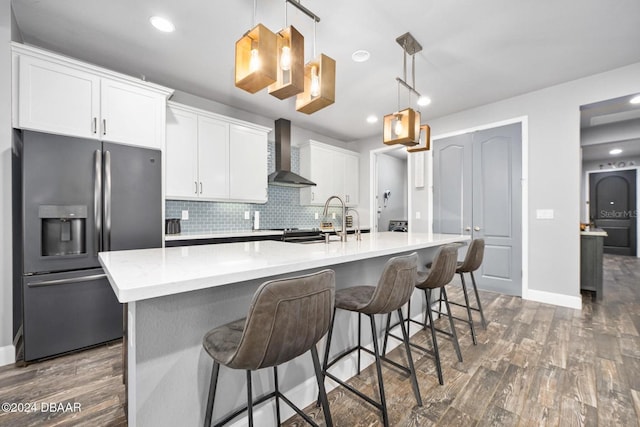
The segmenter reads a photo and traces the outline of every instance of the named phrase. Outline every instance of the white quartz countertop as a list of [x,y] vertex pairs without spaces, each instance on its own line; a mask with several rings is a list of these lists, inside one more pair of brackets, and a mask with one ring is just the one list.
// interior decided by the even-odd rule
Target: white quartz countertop
[[600,236],[607,237],[608,235],[609,234],[605,231],[601,229],[592,229],[588,231],[581,231],[581,233],[580,234],[584,236]]
[[246,231],[220,232],[205,233],[199,232],[196,233],[192,232],[186,232],[175,234],[168,234],[164,236],[165,241],[187,240],[208,239],[240,237],[261,236],[281,236],[284,231],[276,230],[255,230],[257,231],[248,230]]
[[105,252],[99,254],[100,261],[119,301],[123,303],[164,296],[304,270],[427,248],[444,244],[469,240],[469,236],[445,234],[380,232],[363,234],[360,242],[350,235],[348,242],[333,241],[329,244],[318,242],[304,244],[275,241],[262,241],[166,248]]

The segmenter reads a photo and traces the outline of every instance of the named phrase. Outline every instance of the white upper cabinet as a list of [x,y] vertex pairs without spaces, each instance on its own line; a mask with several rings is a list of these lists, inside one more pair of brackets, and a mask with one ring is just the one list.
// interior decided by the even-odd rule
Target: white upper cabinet
[[100,78],[92,74],[40,59],[22,55],[19,60],[18,93],[18,120],[14,127],[36,130],[46,130],[53,133],[89,138],[97,138],[97,119],[100,108]]
[[198,146],[198,116],[194,113],[170,107],[167,112],[166,125],[165,173],[166,181],[165,193],[167,197],[182,198],[198,197],[200,189],[198,171],[198,161],[199,157]]
[[12,43],[13,61],[14,90],[13,127],[70,136],[103,140],[160,149],[164,146],[166,101],[172,90],[40,49]]
[[300,148],[300,173],[317,184],[316,186],[302,188],[300,194],[301,204],[306,205],[323,205],[330,196],[335,195],[341,197],[348,206],[357,206],[359,202],[359,153],[343,149],[314,141],[311,141]]
[[101,83],[101,119],[100,126],[102,140],[156,148],[162,148],[164,134],[166,101],[165,97],[153,91],[123,82],[102,78]]
[[267,171],[268,165],[267,136],[270,129],[179,104],[170,102],[167,112],[166,165],[166,199],[177,199],[228,201],[263,203],[267,202]]
[[247,201],[257,203],[263,203],[267,201],[268,193],[268,158],[267,135],[264,130],[258,130],[239,125],[233,124],[230,127],[230,136],[229,147],[230,151],[229,168],[230,189],[229,187],[230,198],[234,200]]
[[228,199],[229,193],[229,124],[221,120],[204,116],[198,116],[198,172],[200,180],[199,197],[207,199]]

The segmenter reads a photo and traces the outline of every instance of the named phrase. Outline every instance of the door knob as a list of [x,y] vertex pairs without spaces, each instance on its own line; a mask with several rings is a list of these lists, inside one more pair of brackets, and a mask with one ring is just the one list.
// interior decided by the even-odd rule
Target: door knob
[[471,227],[467,226],[465,229],[465,231],[471,231]]
[[480,227],[478,226],[474,226],[474,230],[476,231],[480,231]]

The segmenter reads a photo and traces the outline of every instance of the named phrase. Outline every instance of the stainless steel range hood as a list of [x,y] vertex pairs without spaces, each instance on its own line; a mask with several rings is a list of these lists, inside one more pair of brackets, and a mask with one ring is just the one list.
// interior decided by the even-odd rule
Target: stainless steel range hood
[[291,172],[291,124],[289,120],[280,118],[275,121],[275,171],[268,176],[268,184],[271,185],[293,187],[300,187],[315,186],[315,183],[297,174]]

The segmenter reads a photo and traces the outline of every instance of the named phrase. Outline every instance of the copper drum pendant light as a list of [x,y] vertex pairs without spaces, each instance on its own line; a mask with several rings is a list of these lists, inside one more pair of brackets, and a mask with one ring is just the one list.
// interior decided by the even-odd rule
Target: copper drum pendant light
[[256,17],[257,0],[254,0],[253,19],[254,27],[236,42],[235,63],[235,86],[253,94],[260,90],[265,88],[277,80],[277,36],[262,24],[255,25]]
[[[277,81],[269,86],[268,93],[282,100],[303,92],[304,88],[304,37],[295,27],[291,26],[287,27],[285,21],[285,28],[277,33]],[[285,13],[287,4],[285,3]]]
[[304,92],[298,95],[296,101],[296,110],[303,113],[311,114],[334,103],[335,101],[335,88],[336,66],[335,60],[321,53],[319,57],[311,61],[305,65],[304,80]]
[[402,144],[406,146],[413,146],[419,144],[420,126],[421,114],[409,107],[404,110],[384,116],[383,129],[383,140],[384,144],[389,145]]
[[421,142],[424,138],[424,145],[418,145],[413,147],[407,148],[408,153],[412,153],[430,150],[430,126],[426,124],[420,126],[421,134],[420,138]]

